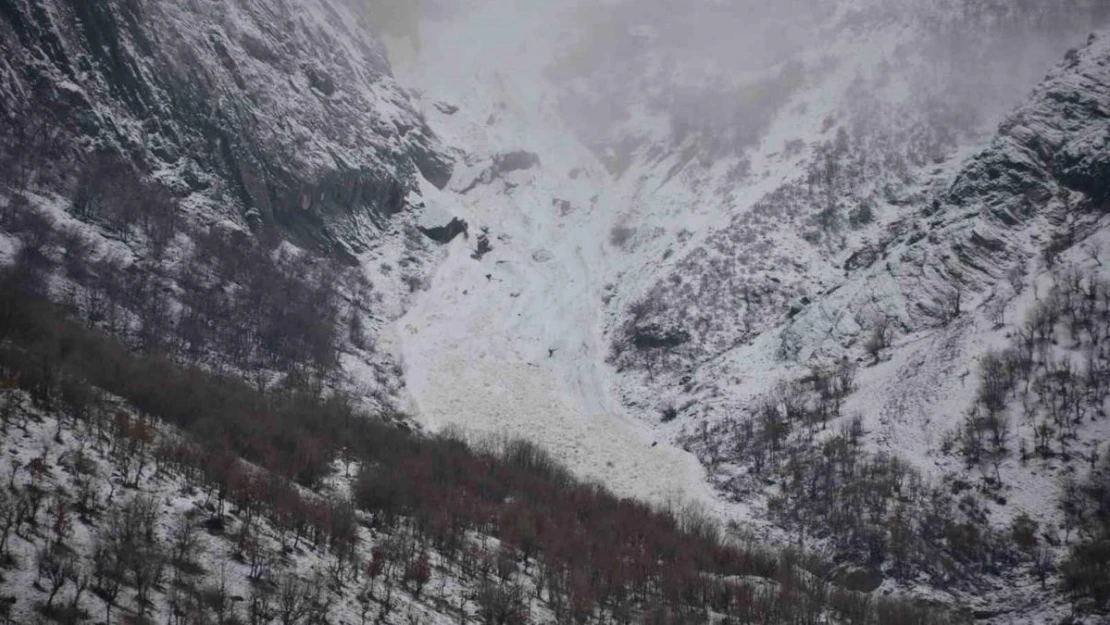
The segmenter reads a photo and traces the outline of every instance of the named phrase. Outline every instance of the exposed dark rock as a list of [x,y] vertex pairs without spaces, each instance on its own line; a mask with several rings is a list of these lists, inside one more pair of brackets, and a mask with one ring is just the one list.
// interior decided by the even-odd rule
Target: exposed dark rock
[[991,251],[996,252],[1001,251],[1006,246],[1003,242],[996,239],[990,238],[980,234],[976,231],[972,231],[969,241],[973,244]]
[[414,141],[410,151],[410,155],[414,165],[425,179],[438,189],[444,190],[453,176],[453,164],[449,157],[440,152],[424,138],[421,137]]
[[873,568],[855,567],[851,567],[843,570],[834,575],[833,582],[849,591],[865,593],[870,593],[878,589],[884,581],[884,575],[880,570]]
[[540,161],[538,155],[525,151],[516,151],[503,154],[495,155],[489,168],[484,171],[465,188],[459,191],[464,194],[474,189],[480,184],[489,184],[507,174],[516,171],[526,170],[539,165]]
[[334,79],[324,71],[309,67],[305,69],[305,73],[311,87],[322,93],[326,96],[332,96],[336,91],[336,87]]
[[672,348],[680,346],[690,341],[691,337],[685,330],[673,328],[665,328],[656,324],[651,324],[633,327],[629,339],[631,344],[636,348],[642,350]]
[[993,216],[1005,225],[1011,227],[1019,225],[1021,222],[1007,209],[999,207],[997,208],[991,209],[991,215]]
[[468,231],[468,226],[467,222],[456,217],[454,218],[446,225],[432,228],[420,228],[421,232],[438,243],[445,244],[453,240],[455,237]]
[[525,151],[517,151],[495,156],[494,155],[492,169],[494,177],[499,177],[504,174],[516,171],[530,169],[540,165],[540,160],[537,154]]
[[991,620],[1010,613],[1012,611],[1008,609],[979,609],[972,612],[972,617],[976,620]]
[[[1098,53],[1092,46],[1084,50],[1070,53],[1063,67],[1035,92],[1031,102],[1014,113],[1000,126],[999,133],[992,146],[975,157],[951,186],[947,194],[949,202],[961,206],[983,205],[996,207],[990,212],[1010,228],[1031,217],[1054,196],[1059,186],[1083,193],[1097,209],[1110,199],[1110,100],[1106,95],[1110,87],[1110,79],[1097,58]],[[1023,209],[1015,213],[1009,205],[1014,198],[1025,198]],[[1075,64],[1100,68],[1096,71],[1076,71]],[[997,205],[1007,205],[1010,210],[1000,209]]]
[[673,405],[666,405],[662,410],[662,417],[661,419],[663,423],[668,423],[674,421],[678,416],[679,412],[677,408]]
[[[487,234],[482,232],[477,239],[477,247],[475,251],[471,256],[474,259],[479,261],[488,253],[493,250]],[[487,275],[487,279],[491,276]]]
[[[205,3],[180,3],[173,0],[0,0],[0,54],[15,71],[0,81],[0,100],[4,111],[47,109],[65,122],[65,139],[74,151],[96,150],[118,155],[142,173],[157,177],[177,195],[203,194],[203,205],[218,207],[224,218],[252,227],[272,225],[293,242],[344,256],[369,244],[387,220],[404,209],[405,196],[419,189],[418,176],[443,189],[451,178],[452,163],[403,90],[393,82],[383,48],[365,30],[333,27],[344,6],[305,10],[299,2],[233,3],[213,12]],[[392,124],[382,123],[379,107],[384,100],[396,110]],[[249,25],[249,36],[229,24]]]
[[438,102],[434,104],[434,105],[437,110],[443,114],[448,115],[454,115],[460,110],[458,106],[443,102]]
[[[1095,208],[1102,209],[1110,202],[1110,120],[1103,122],[1107,129],[1100,139],[1093,139],[1089,142],[1078,145],[1070,145],[1056,155],[1054,166],[1061,184],[1087,195]],[[1103,114],[1106,121],[1110,116],[1110,111]]]
[[881,250],[871,246],[866,246],[853,253],[845,262],[844,266],[846,270],[852,271],[870,266],[876,262],[881,255]]

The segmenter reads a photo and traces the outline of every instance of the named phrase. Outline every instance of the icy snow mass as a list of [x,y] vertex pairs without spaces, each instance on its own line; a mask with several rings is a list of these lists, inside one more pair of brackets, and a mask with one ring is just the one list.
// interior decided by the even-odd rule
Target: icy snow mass
[[[612,399],[601,328],[606,259],[605,237],[611,228],[612,213],[594,207],[607,175],[591,153],[558,121],[548,89],[536,79],[543,52],[537,45],[523,46],[513,39],[519,28],[474,29],[465,24],[448,27],[431,23],[422,36],[423,46],[417,54],[393,54],[398,81],[419,90],[423,109],[447,144],[468,150],[451,184],[443,193],[426,184],[423,193],[429,211],[459,216],[470,223],[469,238],[455,238],[427,288],[394,328],[416,417],[432,431],[454,424],[472,433],[523,437],[540,443],[582,476],[602,482],[617,493],[659,502],[675,498],[711,501],[701,467],[692,455],[653,439],[651,430]],[[492,157],[520,150],[539,154],[540,164],[465,191],[489,167]],[[481,227],[486,227],[493,250],[479,261],[471,257]],[[467,17],[472,26],[490,18],[481,11]],[[460,108],[448,115],[434,105],[442,101]],[[501,71],[489,70],[483,58],[497,57]],[[483,30],[490,36],[482,42],[469,39],[467,34]],[[526,10],[500,19],[529,20]]]

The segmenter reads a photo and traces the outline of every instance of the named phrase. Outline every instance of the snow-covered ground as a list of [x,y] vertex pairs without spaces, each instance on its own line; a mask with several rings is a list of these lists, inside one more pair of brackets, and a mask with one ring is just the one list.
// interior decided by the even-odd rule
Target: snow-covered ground
[[[775,118],[760,142],[744,155],[730,155],[712,163],[691,162],[684,149],[652,157],[650,142],[667,143],[671,121],[644,110],[635,112],[625,126],[649,139],[621,174],[611,174],[557,111],[563,93],[547,79],[548,65],[569,38],[557,9],[542,10],[494,0],[471,6],[464,16],[423,23],[419,48],[408,40],[388,40],[397,82],[409,88],[434,131],[461,155],[452,182],[442,193],[426,184],[422,191],[428,225],[442,225],[453,215],[468,220],[471,237],[452,242],[430,283],[386,339],[402,357],[414,415],[431,430],[456,425],[479,433],[524,436],[541,443],[583,476],[597,478],[620,493],[658,499],[679,492],[726,512],[705,487],[704,469],[674,445],[681,423],[660,424],[660,413],[673,393],[634,375],[618,375],[606,361],[611,331],[626,309],[675,268],[677,262],[777,188],[804,175],[808,153],[783,150],[792,139],[825,140],[829,131],[824,121],[846,106],[844,99],[859,71],[868,72],[899,42],[895,31],[877,41],[837,44],[833,52],[852,61],[823,76]],[[794,231],[777,223],[758,236],[772,251],[747,272],[787,275],[825,287],[841,281],[838,262],[805,245]],[[767,334],[752,348],[730,355],[742,359],[743,384],[714,379],[714,385],[731,386],[730,396],[756,397],[789,373],[776,359],[777,335]],[[494,156],[522,150],[537,154],[540,165],[497,178],[484,177]],[[493,251],[479,261],[470,257],[481,228],[487,228]],[[626,228],[629,240],[618,245],[612,239],[613,228]],[[744,160],[751,171],[738,181],[733,175]],[[750,511],[728,507],[728,517],[748,517]]]
[[[619,494],[660,502],[678,497],[708,503],[712,500],[696,458],[654,437],[639,415],[628,414],[612,397],[601,321],[609,255],[618,254],[605,244],[615,213],[597,202],[610,176],[551,110],[550,90],[538,78],[545,53],[537,43],[523,48],[516,42],[530,14],[499,15],[515,27],[485,30],[491,38],[480,42],[466,40],[476,30],[465,24],[430,24],[418,54],[395,54],[395,70],[401,83],[419,90],[423,109],[447,144],[467,149],[451,185],[442,193],[427,185],[423,192],[428,214],[459,216],[470,224],[469,236],[456,238],[445,250],[445,259],[406,315],[395,324],[392,336],[402,357],[415,416],[432,431],[454,425],[476,434],[523,437],[540,443],[583,477],[600,481]],[[538,154],[540,165],[468,188],[490,165],[493,156],[522,150]],[[482,228],[487,228],[492,251],[479,260],[471,256]],[[460,111],[446,115],[435,104],[458,106]],[[491,18],[479,11],[466,18],[480,22]],[[487,60],[491,55],[499,60],[496,70]]]
[[[568,40],[554,7],[538,10],[507,0],[488,0],[446,19],[424,21],[419,42],[389,41],[394,73],[445,145],[456,151],[457,168],[447,189],[421,188],[425,225],[442,225],[455,215],[469,222],[469,234],[444,247],[438,268],[383,338],[403,362],[412,415],[432,431],[455,425],[479,435],[522,436],[542,444],[581,476],[600,481],[620,494],[659,501],[681,494],[732,520],[750,520],[770,531],[760,500],[726,504],[707,484],[706,471],[677,444],[708,424],[732,417],[811,364],[829,364],[846,355],[859,360],[869,321],[879,316],[906,320],[918,314],[911,302],[943,294],[949,283],[939,278],[910,287],[901,266],[916,258],[898,254],[866,271],[847,267],[853,252],[890,242],[892,233],[920,225],[919,209],[954,180],[993,132],[993,108],[965,137],[939,139],[945,120],[919,109],[908,68],[930,68],[928,60],[907,60],[892,80],[888,61],[899,58],[907,40],[928,39],[920,28],[881,24],[864,36],[822,44],[802,55],[808,71],[803,85],[776,111],[756,144],[711,162],[698,157],[699,143],[671,144],[670,119],[636,108],[612,135],[592,142],[570,128],[560,104],[567,86],[549,81],[548,63]],[[977,357],[1004,344],[1031,304],[1028,293],[1006,305],[1006,328],[995,328],[986,310],[997,294],[993,288],[968,294],[971,317],[940,329],[920,324],[902,326],[881,365],[861,367],[844,415],[862,415],[869,450],[897,455],[934,481],[961,468],[939,449],[966,413],[978,386]],[[683,293],[656,286],[701,281],[696,298],[665,302],[676,323],[689,327],[705,316],[721,338],[701,344],[688,369],[652,376],[641,370],[619,373],[606,361],[614,334],[632,304],[650,293]],[[816,209],[797,197],[812,181],[815,163],[845,128],[853,142],[844,159],[858,179],[832,188],[849,199],[875,201],[871,226],[843,229],[818,244],[807,238]],[[1055,474],[1026,479],[1014,460],[1008,480],[1020,485],[1008,493],[1013,506],[996,517],[1003,524],[1020,510],[1051,523]],[[744,285],[771,296],[756,311],[756,337],[739,341]],[[501,174],[494,165],[499,156],[523,151],[536,154],[539,164]],[[617,170],[598,146],[626,140],[636,146]],[[901,144],[918,138],[940,152],[911,167],[917,148]],[[661,423],[661,408],[691,406],[672,423]],[[878,146],[900,166],[861,157]],[[493,249],[479,259],[471,257],[483,232]],[[788,340],[798,353],[783,357]]]

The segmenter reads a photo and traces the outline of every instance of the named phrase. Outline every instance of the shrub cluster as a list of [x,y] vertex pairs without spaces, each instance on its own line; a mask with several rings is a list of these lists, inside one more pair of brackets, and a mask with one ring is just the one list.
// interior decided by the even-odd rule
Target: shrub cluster
[[[340,293],[344,290],[367,294],[370,287],[354,270],[283,245],[274,232],[255,236],[218,226],[197,226],[162,185],[145,180],[123,162],[105,155],[90,158],[80,170],[69,213],[108,235],[107,243],[82,227],[63,224],[19,195],[8,197],[0,227],[21,241],[14,273],[28,288],[61,300],[76,314],[147,351],[164,351],[188,362],[219,369],[228,366],[243,371],[289,371],[298,367],[328,372],[336,362],[343,317],[350,314]],[[130,260],[111,250],[113,238],[134,252]]]
[[[980,363],[980,385],[974,406],[951,443],[971,466],[987,463],[997,466],[1012,451],[1015,428],[1021,460],[1058,458],[1067,463],[1080,455],[1076,447],[1081,427],[1085,422],[1106,417],[1110,395],[1110,284],[1096,272],[1084,272],[1070,266],[1053,273],[1053,285],[1045,297],[1039,299],[1029,313],[1025,322],[1014,333],[1011,347],[985,356]],[[1016,416],[1018,427],[1011,425]]]
[[[1076,539],[1060,569],[1065,590],[1083,609],[1104,610],[1110,608],[1110,575],[1105,567],[1110,549],[1110,474],[1106,460],[1099,462],[1097,446],[1088,452],[1080,447],[1084,424],[1106,417],[1110,395],[1110,285],[1097,270],[1084,271],[1072,266],[1057,266],[1051,275],[1053,282],[1047,293],[1036,301],[1023,324],[1014,331],[1010,347],[984,356],[979,366],[980,383],[975,402],[958,431],[948,439],[948,448],[959,453],[969,466],[992,465],[1000,485],[999,465],[1016,451],[1021,463],[1059,461],[1069,465],[1079,461],[1091,467],[1084,481],[1068,480],[1063,487],[1060,503],[1066,542],[1075,533]],[[1014,526],[1015,540],[1035,544],[1038,539],[1025,528],[1025,541],[1019,539],[1019,527]]]
[[982,574],[996,573],[1020,557],[1010,542],[990,527],[979,500],[958,483],[948,491],[928,484],[917,471],[895,456],[870,453],[863,448],[863,418],[841,414],[844,398],[854,390],[852,365],[845,363],[818,370],[783,386],[745,413],[686,433],[683,441],[709,469],[717,486],[739,501],[769,491],[768,511],[777,522],[803,539],[818,540],[834,548],[837,560],[881,570],[898,579],[911,580],[925,574],[935,587],[966,587]]
[[1079,539],[1072,545],[1061,567],[1063,586],[1080,608],[1089,611],[1110,612],[1110,454],[1109,452],[1082,482],[1071,482],[1065,488],[1061,502],[1069,526],[1078,530]]

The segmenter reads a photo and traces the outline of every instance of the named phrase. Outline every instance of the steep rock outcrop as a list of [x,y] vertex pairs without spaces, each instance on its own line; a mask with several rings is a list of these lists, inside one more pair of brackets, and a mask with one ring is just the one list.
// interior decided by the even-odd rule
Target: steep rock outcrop
[[209,2],[157,0],[0,0],[0,97],[9,116],[37,112],[49,114],[76,147],[118,155],[216,217],[255,227],[271,223],[296,243],[342,253],[363,249],[389,217],[404,209],[406,195],[418,189],[418,175],[443,188],[450,178],[452,166],[429,128],[394,80],[383,48],[374,39],[358,4],[341,0]]
[[419,227],[420,231],[429,238],[438,243],[445,244],[450,243],[457,235],[468,233],[468,225],[466,221],[456,217],[451,219],[446,225],[428,228],[424,227]]
[[[1050,265],[1054,256],[1089,235],[1107,209],[1110,156],[1110,35],[1091,39],[1083,49],[1072,51],[1019,108],[1005,118],[989,145],[965,162],[950,184],[933,199],[892,228],[894,235],[883,243],[879,254],[870,249],[866,265],[852,264],[847,285],[792,321],[782,333],[790,357],[804,360],[814,353],[836,353],[848,336],[860,331],[860,321],[877,314],[899,317],[910,331],[948,323],[957,315],[1011,296],[1007,278],[1025,276],[1024,266],[1039,257]],[[847,320],[841,311],[850,311],[855,317]]]

